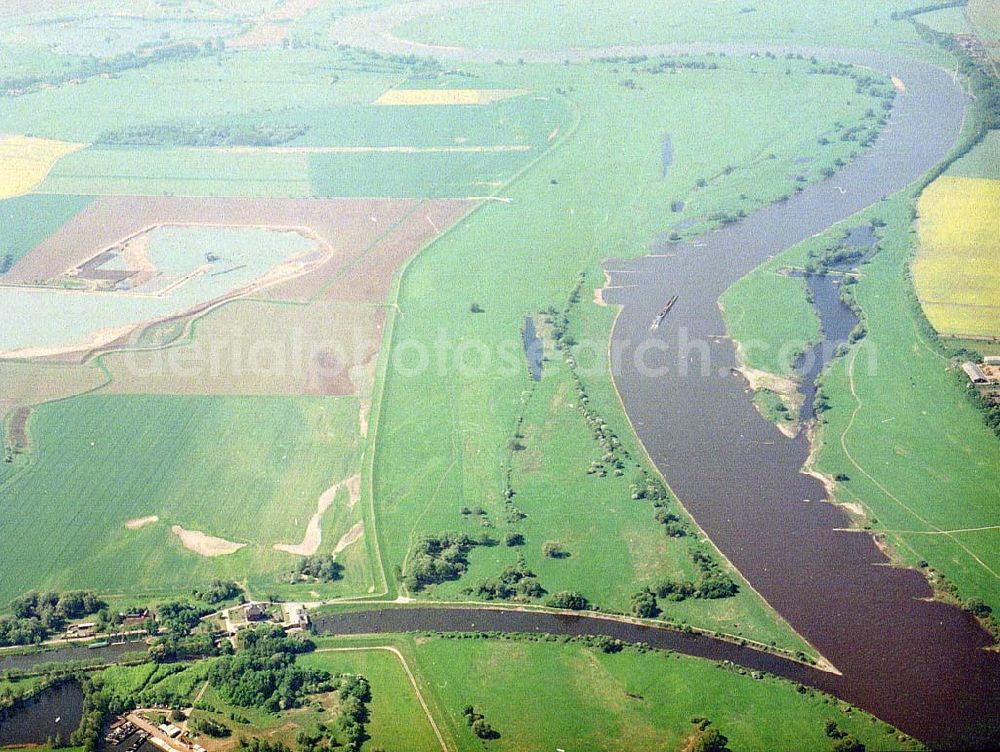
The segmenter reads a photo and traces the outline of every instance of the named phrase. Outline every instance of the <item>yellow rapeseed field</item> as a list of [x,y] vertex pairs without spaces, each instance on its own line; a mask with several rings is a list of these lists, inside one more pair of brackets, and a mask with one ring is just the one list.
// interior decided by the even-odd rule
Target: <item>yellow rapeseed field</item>
[[985,337],[1000,335],[1000,180],[947,176],[937,179],[924,193],[918,203],[920,248],[913,266],[913,274],[918,296],[931,323],[942,334]]
[[526,92],[521,90],[511,89],[392,89],[387,91],[374,101],[374,105],[412,106],[435,105],[482,105],[521,95]]
[[4,138],[0,136],[0,200],[29,193],[43,181],[56,161],[67,154],[82,148],[85,145],[54,140],[15,135]]

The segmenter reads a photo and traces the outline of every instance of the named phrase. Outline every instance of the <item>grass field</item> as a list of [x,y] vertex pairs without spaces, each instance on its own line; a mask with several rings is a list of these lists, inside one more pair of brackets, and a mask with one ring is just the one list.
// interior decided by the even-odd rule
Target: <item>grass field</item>
[[782,376],[792,376],[795,355],[820,337],[820,323],[814,308],[807,299],[805,279],[781,273],[785,267],[805,264],[806,254],[804,249],[795,259],[786,254],[771,260],[730,287],[719,300],[725,314],[727,331],[736,341],[741,343],[744,360],[749,367]]
[[[299,656],[296,664],[326,670],[333,674],[343,673],[363,675],[371,685],[370,718],[365,729],[369,738],[362,749],[441,750],[427,716],[420,704],[399,656],[388,650],[334,651],[329,650]],[[262,737],[274,742],[281,742],[293,748],[298,734],[303,731],[312,732],[319,723],[335,724],[339,711],[336,696],[332,693],[313,696],[305,707],[273,714],[254,708],[235,707],[228,704],[213,687],[208,687],[202,701],[216,711],[194,710],[192,718],[209,718],[225,724],[235,732],[230,738],[217,741],[204,736],[197,741],[213,752],[235,749],[241,737]],[[249,724],[233,722],[229,716],[234,712],[248,720]],[[191,673],[197,672],[197,666],[187,670]]]
[[440,750],[441,748],[427,715],[420,703],[404,667],[405,658],[389,650],[377,649],[354,651],[326,650],[322,647],[316,652],[302,656],[297,660],[301,665],[319,668],[335,673],[350,673],[362,675],[369,680],[372,690],[371,719],[366,729],[371,738],[365,745],[365,749],[383,748],[387,750]]
[[[112,79],[92,78],[74,86],[61,86],[0,100],[0,132],[29,133],[36,136],[91,143],[108,130],[182,120],[190,122],[215,123],[242,115],[252,115],[260,122],[281,122],[282,112],[348,105],[367,105],[388,89],[410,78],[410,68],[398,64],[361,65],[349,51],[295,50],[264,50],[223,55],[221,62],[214,57],[205,57],[186,62],[160,64],[149,68],[126,72]],[[138,96],[143,96],[143,107],[122,108],[122,102],[131,102]]]
[[[969,19],[978,34],[987,44],[997,42],[1000,38],[1000,10],[992,0],[970,0],[966,11]],[[994,50],[994,58],[998,57],[998,53]]]
[[[787,61],[724,61],[721,71],[635,74],[636,89],[621,86],[623,71],[614,65],[507,68],[509,85],[537,91],[557,87],[569,92],[581,120],[554,152],[505,191],[512,203],[486,205],[415,259],[402,281],[387,375],[374,460],[374,497],[385,571],[402,565],[416,536],[462,528],[461,506],[481,506],[493,521],[505,519],[501,495],[508,444],[530,383],[520,365],[520,328],[524,315],[552,305],[564,305],[578,271],[592,271],[574,316],[576,336],[589,347],[587,385],[592,405],[638,457],[642,456],[610,382],[604,352],[615,312],[592,304],[589,289],[604,284],[597,268],[601,258],[641,254],[664,223],[705,222],[712,211],[757,208],[792,188],[797,156],[815,151],[817,140],[838,119],[847,124],[862,116],[868,105],[845,80],[805,74],[807,62],[786,76]],[[639,532],[643,515],[654,535],[663,535],[649,508],[635,510],[614,480],[602,485],[584,473],[595,451],[571,415],[545,417],[560,385],[544,383],[539,392],[549,395],[530,405],[542,442],[534,448],[534,466],[564,468],[567,473],[531,470],[526,458],[516,503],[526,511],[527,553],[547,589],[573,586],[617,606],[631,593],[622,583],[637,583],[686,563],[661,540]],[[714,614],[700,602],[682,617],[701,627],[738,623],[745,632],[774,640],[774,618],[744,603],[737,613]],[[495,576],[512,552],[499,549],[474,549],[469,572],[461,581],[438,588],[449,596],[487,576]],[[542,542],[562,538],[573,555],[568,559],[542,562],[538,550]],[[665,180],[661,172],[662,134],[670,132],[676,157]],[[691,196],[691,208],[671,214],[670,201],[678,196]],[[413,368],[420,345],[428,348],[429,368]],[[796,650],[799,642],[786,632],[777,642]],[[485,347],[492,360],[480,368],[477,351]],[[472,367],[459,368],[455,360],[464,349]],[[513,353],[514,368],[502,367],[500,354]],[[623,552],[623,541],[635,532],[634,549]],[[481,75],[490,80],[501,74],[490,66]],[[789,114],[779,122],[769,115],[777,109]],[[468,312],[474,301],[486,311],[480,315]],[[822,152],[814,167],[819,171],[828,157]],[[623,129],[620,112],[628,112],[628,127]]]
[[845,712],[844,704],[813,692],[797,693],[792,683],[772,678],[758,680],[705,660],[657,652],[640,652],[630,647],[614,655],[577,643],[517,638],[500,640],[429,637],[408,644],[416,668],[458,750],[482,750],[482,743],[472,734],[461,712],[471,704],[501,735],[488,745],[491,750],[611,749],[680,749],[694,729],[691,718],[706,718],[729,739],[731,749],[750,750],[828,749],[832,741],[824,735],[824,719],[830,718],[872,750],[913,747],[912,743],[901,743],[890,727],[859,711]]
[[55,194],[169,196],[225,197],[306,197],[311,194],[305,155],[293,153],[238,153],[219,151],[164,148],[107,148],[91,147],[61,161],[39,188],[39,192]]
[[0,140],[0,200],[23,195],[30,192],[41,183],[57,161],[69,154],[82,148],[81,144],[70,143],[22,136],[11,136]]
[[951,165],[946,174],[952,176],[991,179],[1000,179],[1000,131],[989,131],[983,140],[978,144],[965,156]]
[[603,0],[576,7],[570,13],[559,0],[517,0],[504,4],[502,11],[484,12],[475,6],[428,15],[395,29],[397,36],[438,45],[515,49],[522,48],[555,49],[606,45],[678,42],[755,42],[780,41],[831,45],[879,46],[894,42],[907,33],[907,25],[890,21],[891,13],[916,6],[911,0],[891,0],[887,2],[864,2],[808,0],[765,0],[742,5],[724,0],[707,0],[694,7],[682,0],[642,0],[626,4]]
[[0,201],[0,263],[7,267],[11,267],[43,240],[50,235],[90,202],[90,198],[83,196],[44,196],[33,194]]
[[970,26],[966,16],[966,8],[958,7],[950,7],[922,14],[918,17],[920,21],[939,31],[951,34],[962,34],[969,33]]
[[[88,396],[39,407],[28,426],[34,446],[27,466],[0,489],[5,515],[0,541],[10,568],[0,587],[0,602],[32,588],[92,587],[105,592],[137,593],[188,590],[192,584],[216,576],[248,581],[257,590],[273,587],[276,575],[291,568],[296,558],[271,550],[272,543],[300,541],[322,491],[357,471],[357,401],[349,398],[216,398]],[[236,554],[210,559],[183,548],[170,529],[174,525],[248,545]],[[346,561],[348,580],[333,586],[337,591],[367,587],[366,553],[358,546],[346,550],[344,558],[359,557],[357,566]],[[322,551],[329,550],[357,519],[330,514],[324,518]],[[125,530],[127,520],[155,514],[161,521],[137,530]],[[335,506],[347,502],[346,489],[335,501]]]
[[[1000,470],[1000,451],[995,438],[963,395],[964,382],[924,336],[912,312],[913,303],[905,271],[911,255],[909,197],[900,195],[851,220],[860,222],[875,215],[887,221],[881,252],[862,268],[863,277],[856,287],[857,299],[865,312],[869,333],[846,357],[835,360],[821,381],[832,408],[823,414],[817,468],[832,477],[841,472],[851,479],[837,484],[836,500],[861,504],[875,530],[883,530],[903,561],[912,565],[924,560],[956,584],[962,597],[979,596],[996,608],[1000,606],[997,512],[1000,497],[995,480]],[[760,300],[777,300],[791,292],[773,269],[777,264],[800,265],[810,244],[829,242],[821,236],[791,249],[754,271],[726,293],[727,314],[734,302],[755,310]],[[774,333],[793,323],[759,318],[738,322],[739,336],[771,342]],[[785,319],[807,303],[802,293],[797,303],[777,307]],[[756,364],[764,369],[770,364],[762,359]]]
[[309,155],[308,163],[312,194],[319,197],[338,196],[392,197],[405,198],[460,198],[490,195],[508,181],[538,153],[534,151],[514,151],[510,152],[422,153],[383,153],[352,154],[326,153]]
[[991,337],[1000,334],[1000,180],[943,176],[924,191],[918,204],[920,248],[912,267],[916,290],[928,319],[938,332],[946,335]]
[[[497,750],[606,749],[679,749],[695,729],[692,718],[706,718],[728,738],[732,749],[763,750],[825,749],[832,743],[824,730],[828,718],[871,750],[908,750],[920,747],[887,724],[830,697],[774,677],[741,673],[741,669],[686,656],[625,646],[619,653],[606,653],[590,642],[523,635],[495,638],[478,635],[383,635],[375,637],[317,638],[317,650],[297,657],[297,665],[365,677],[371,685],[370,717],[362,750],[403,749],[421,752],[480,750],[485,744],[474,736],[462,713],[471,704],[500,735],[485,746]],[[196,709],[192,718],[214,718],[233,729],[231,738],[196,740],[213,752],[233,749],[241,737],[255,736],[292,745],[298,732],[337,718],[337,697],[317,694],[302,708],[270,714],[254,708],[233,708],[210,686],[202,694],[202,704],[215,710]],[[125,700],[166,689],[191,698],[201,691],[211,658],[178,671],[149,664],[108,669],[101,674],[107,693]],[[235,712],[250,723],[234,722],[229,714]]]
[[200,42],[204,39],[229,36],[239,28],[235,21],[156,18],[136,16],[92,16],[85,12],[72,23],[67,23],[66,15],[52,20],[47,19],[7,26],[0,35],[1,41],[49,49],[61,55],[107,57],[132,52],[145,46],[186,41]]

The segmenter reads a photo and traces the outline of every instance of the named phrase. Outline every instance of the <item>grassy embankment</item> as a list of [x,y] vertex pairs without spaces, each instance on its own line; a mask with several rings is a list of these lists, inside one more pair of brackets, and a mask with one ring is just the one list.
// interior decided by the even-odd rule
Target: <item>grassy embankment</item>
[[[489,204],[425,251],[410,265],[403,279],[385,390],[374,468],[376,512],[386,571],[405,566],[409,550],[421,535],[456,530],[479,534],[486,518],[501,537],[508,529],[502,494],[516,420],[523,414],[526,451],[517,453],[512,480],[516,504],[528,517],[510,528],[523,533],[525,546],[472,549],[468,574],[430,591],[430,598],[462,599],[462,589],[497,575],[521,553],[546,590],[575,589],[605,608],[628,611],[631,592],[667,574],[684,575],[689,539],[667,539],[648,504],[629,500],[630,475],[600,478],[585,472],[600,455],[576,406],[577,395],[564,369],[551,362],[527,407],[524,400],[530,385],[519,351],[522,317],[553,305],[561,309],[579,271],[588,271],[582,302],[573,308],[570,334],[589,347],[576,350],[591,406],[620,438],[632,457],[646,466],[610,381],[604,354],[615,311],[592,304],[589,290],[602,285],[599,260],[643,254],[656,233],[690,219],[693,234],[715,212],[751,211],[794,189],[797,174],[814,177],[859,146],[836,138],[835,120],[847,129],[861,120],[872,100],[855,94],[852,80],[807,74],[808,61],[705,59],[721,70],[684,70],[670,76],[623,64],[485,69],[487,76],[522,89],[566,91],[581,115],[579,124],[552,154],[504,191],[511,204]],[[745,588],[737,599],[669,604],[671,618],[797,649],[800,643],[775,624],[765,605]],[[671,134],[675,159],[664,180],[660,160],[663,133]],[[541,545],[550,539],[563,543],[569,558],[542,558]],[[421,370],[414,349],[429,348],[429,367]],[[462,372],[453,359],[465,347],[470,367]],[[685,211],[670,214],[671,201],[686,199]],[[478,348],[488,349],[493,360],[483,368]],[[485,514],[461,515],[462,507],[481,507]],[[778,109],[790,114],[778,122],[767,114]],[[803,155],[814,158],[806,168],[794,162]],[[634,79],[634,90],[621,85],[624,79]],[[475,302],[485,313],[469,312]],[[827,147],[816,143],[830,135]]]
[[[824,749],[833,743],[823,732],[826,717],[874,750],[913,747],[912,742],[901,743],[891,728],[856,710],[846,713],[844,704],[812,691],[798,692],[792,683],[771,677],[756,679],[735,669],[696,658],[626,647],[618,653],[606,653],[587,642],[517,636],[505,639],[474,637],[388,637],[388,643],[400,650],[418,678],[418,685],[450,745],[459,750],[482,749],[482,742],[473,735],[462,712],[470,704],[501,734],[488,744],[492,750],[541,750],[555,747],[598,749],[677,749],[694,729],[691,718],[707,718],[730,739],[732,749]],[[358,644],[359,640],[332,640],[320,644]],[[360,644],[388,644],[383,640],[361,640]],[[504,693],[495,693],[496,686],[506,687]]]

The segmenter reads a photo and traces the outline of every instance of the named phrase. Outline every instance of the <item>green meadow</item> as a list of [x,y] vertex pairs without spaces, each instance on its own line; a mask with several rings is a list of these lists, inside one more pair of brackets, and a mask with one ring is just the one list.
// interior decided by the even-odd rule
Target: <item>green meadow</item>
[[230,152],[218,150],[171,148],[111,148],[91,147],[59,160],[37,191],[44,194],[69,194],[114,195],[299,198],[310,196],[310,185],[305,154]]
[[838,0],[758,0],[748,5],[723,0],[704,0],[693,6],[684,0],[640,0],[628,3],[600,0],[571,8],[558,0],[515,0],[487,13],[474,6],[428,15],[402,25],[393,32],[404,38],[437,45],[515,49],[534,48],[552,49],[657,43],[727,42],[735,43],[778,42],[834,46],[881,47],[908,37],[908,23],[891,21],[891,13],[915,7],[911,0],[891,0],[875,4]]
[[343,651],[335,649],[340,644],[332,640],[333,649],[321,647],[315,652],[298,657],[297,663],[304,666],[322,669],[331,672],[363,675],[370,682],[372,694],[371,715],[365,731],[371,737],[363,749],[383,748],[387,750],[433,750],[441,748],[426,712],[420,704],[403,664],[404,659],[389,650],[375,649]]
[[[5,131],[90,143],[106,131],[181,120],[214,123],[249,113],[264,122],[279,121],[286,110],[324,108],[340,105],[368,105],[386,90],[410,78],[410,68],[396,64],[371,65],[361,71],[349,51],[295,50],[266,50],[238,52],[180,62],[164,62],[148,68],[124,72],[112,79],[90,78],[78,84],[43,89],[22,96],[0,98],[0,121]],[[121,103],[134,101],[138,93],[142,98],[142,107],[124,108]]]
[[[0,602],[33,588],[93,588],[103,592],[140,594],[186,591],[194,584],[218,576],[246,582],[261,595],[274,589],[277,575],[292,568],[297,557],[272,550],[272,543],[300,543],[321,492],[357,471],[357,401],[349,398],[273,398],[85,396],[37,407],[29,426],[32,446],[27,465],[0,488],[5,515],[0,540],[8,567],[0,589]],[[184,548],[170,528],[176,525],[247,546],[233,554],[209,558]],[[329,513],[324,518],[322,551],[328,551],[354,521]],[[365,590],[369,576],[362,565],[350,565],[347,579],[332,586],[338,593],[348,588]],[[134,530],[125,529],[127,521],[155,515],[159,521]],[[357,545],[344,553],[366,558]],[[335,501],[335,505],[347,504],[346,490]]]
[[[492,750],[611,749],[679,749],[697,730],[696,721],[705,720],[728,738],[731,749],[828,749],[833,742],[826,733],[828,721],[872,750],[909,750],[921,747],[887,724],[832,697],[782,679],[692,657],[623,644],[606,652],[601,641],[518,634],[499,637],[465,634],[429,635],[317,638],[317,650],[297,656],[298,666],[366,677],[372,689],[363,750],[400,749],[427,752],[443,748],[431,724],[432,718],[448,750],[481,750],[485,743],[473,734],[463,712],[470,705],[500,734],[484,746]],[[292,744],[297,733],[337,719],[337,699],[331,695],[315,695],[301,708],[270,714],[256,708],[230,706],[212,686],[207,686],[191,718],[218,720],[233,730],[232,740],[254,736]],[[108,668],[101,675],[106,695],[131,699],[139,693],[192,698],[201,692],[214,658],[181,668],[150,665]]]
[[[604,283],[597,267],[602,258],[642,255],[659,230],[686,221],[710,225],[712,211],[759,208],[794,188],[801,154],[812,153],[836,120],[846,126],[862,119],[870,98],[856,95],[850,79],[808,75],[808,62],[723,60],[716,71],[638,72],[618,64],[505,69],[510,85],[544,92],[559,87],[579,116],[552,151],[501,193],[510,203],[488,203],[414,259],[399,282],[399,314],[390,324],[392,349],[384,360],[383,392],[372,471],[375,514],[384,569],[390,575],[404,564],[419,535],[479,528],[460,514],[462,507],[481,507],[494,525],[505,518],[502,495],[509,443],[530,385],[520,353],[520,330],[524,315],[552,306],[562,309],[580,271],[588,273],[571,325],[578,339],[592,347],[578,353],[592,405],[644,468],[648,467],[613,390],[604,354],[615,311],[592,304],[592,290]],[[578,589],[606,608],[620,608],[639,585],[669,571],[681,576],[688,566],[687,543],[668,542],[650,507],[630,502],[627,482],[610,477],[598,480],[585,473],[596,452],[584,425],[564,403],[576,398],[558,369],[548,367],[529,406],[528,450],[515,461],[515,502],[526,514],[524,556],[546,590]],[[697,601],[678,609],[677,617],[698,626],[733,629],[795,649],[801,644],[786,631],[778,639],[773,614],[748,592],[739,608]],[[457,582],[429,588],[428,597],[460,598],[462,590],[496,574],[519,553],[501,547],[472,549],[469,572]],[[539,547],[549,539],[564,543],[571,557],[542,560]],[[664,179],[661,162],[662,138],[671,134],[675,160]],[[678,196],[693,196],[694,209],[671,213],[669,204]],[[634,78],[635,89],[621,85],[626,76]],[[485,68],[485,77],[500,76],[496,68]],[[779,110],[788,114],[778,122],[770,114]],[[821,147],[817,171],[828,158]],[[628,111],[628,128],[622,127],[621,113]],[[475,302],[484,312],[469,312]]]
[[952,164],[946,174],[964,177],[994,179],[1000,179],[1000,131],[989,131],[983,140],[973,148],[970,152]]
[[91,198],[86,196],[47,196],[31,194],[0,201],[0,269],[7,265],[11,266],[24,256],[90,203]]
[[755,679],[739,668],[681,655],[628,647],[610,654],[581,642],[515,636],[504,639],[458,636],[409,639],[406,651],[459,751],[482,749],[483,743],[474,736],[461,713],[470,704],[501,736],[487,744],[491,750],[611,749],[680,749],[696,728],[691,719],[706,719],[729,739],[729,748],[758,750],[829,749],[832,743],[824,731],[826,718],[873,750],[913,748],[913,742],[901,742],[891,727],[830,697],[811,690],[800,691],[790,682],[770,677]]

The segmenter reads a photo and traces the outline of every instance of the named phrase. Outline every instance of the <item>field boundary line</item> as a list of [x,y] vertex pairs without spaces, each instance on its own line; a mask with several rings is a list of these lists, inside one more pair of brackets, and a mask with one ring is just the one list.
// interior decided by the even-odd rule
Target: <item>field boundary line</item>
[[375,650],[385,651],[390,653],[398,659],[409,679],[418,700],[435,734],[443,752],[451,752],[440,730],[420,689],[413,673],[401,651],[397,647],[386,645],[381,646],[361,647],[319,648],[312,652],[319,653],[348,652],[365,652]]
[[1000,525],[991,525],[987,526],[936,531],[918,530],[885,530],[886,533],[921,535],[950,535],[956,533],[964,533],[985,531],[996,530],[1000,530]]
[[857,393],[854,375],[854,367],[860,347],[852,351],[847,370],[850,390],[856,404],[855,408],[847,425],[840,435],[840,445],[845,455],[854,467],[888,497],[918,520],[924,524],[936,533],[946,535],[960,548],[984,569],[996,579],[1000,579],[1000,575],[979,558],[951,533],[928,521],[890,491],[862,467],[854,458],[847,446],[847,435],[853,427],[856,419],[864,404]]

